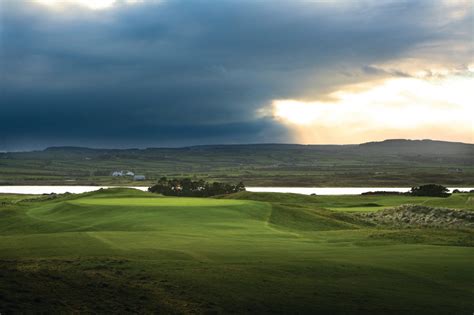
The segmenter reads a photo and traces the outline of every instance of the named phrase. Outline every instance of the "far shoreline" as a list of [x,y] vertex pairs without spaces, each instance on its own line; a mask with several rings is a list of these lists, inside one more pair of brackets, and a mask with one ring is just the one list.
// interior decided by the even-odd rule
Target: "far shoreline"
[[[409,191],[411,187],[350,187],[286,187],[264,186],[249,186],[245,189],[250,192],[273,193],[290,193],[306,195],[355,195],[360,195],[369,192],[395,192],[404,193]],[[31,195],[72,193],[75,194],[95,191],[100,189],[119,188],[129,188],[147,191],[149,186],[115,185],[0,185],[0,194],[31,194]],[[474,189],[474,185],[469,187],[451,186],[447,186],[451,192],[456,189],[468,192]]]

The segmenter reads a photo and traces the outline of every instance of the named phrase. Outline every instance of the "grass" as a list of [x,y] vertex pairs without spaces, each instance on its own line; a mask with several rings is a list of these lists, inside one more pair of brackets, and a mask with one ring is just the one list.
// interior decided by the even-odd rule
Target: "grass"
[[470,210],[474,210],[474,193],[465,193],[453,194],[447,198],[427,197],[400,195],[359,195],[323,196],[307,196],[299,194],[288,194],[240,192],[229,197],[223,197],[227,198],[275,202],[291,204],[304,204],[331,210],[351,212],[360,211],[375,211],[403,204],[420,204],[428,206],[454,208]]
[[[408,187],[431,183],[436,183],[451,187],[474,187],[474,145],[462,145],[451,143],[444,143],[438,150],[427,149],[426,144],[419,144],[407,151],[403,146],[371,148],[366,146],[284,145],[239,145],[175,148],[114,150],[77,148],[58,148],[41,151],[0,153],[0,185],[84,185],[129,186],[139,185],[150,186],[163,176],[170,178],[195,177],[209,181],[236,183],[242,181],[249,186],[319,187]],[[111,177],[111,173],[118,170],[130,170],[147,176],[146,182],[134,182],[131,177]]]
[[454,314],[471,313],[474,306],[472,262],[474,258],[473,235],[471,230],[380,229],[352,216],[351,211],[389,206],[409,202],[433,203],[472,208],[472,194],[458,195],[441,200],[434,198],[407,199],[403,197],[309,196],[285,194],[243,193],[216,199],[164,197],[129,189],[111,189],[77,195],[69,195],[50,200],[4,195],[1,199],[11,201],[0,206],[0,313],[30,312],[169,313],[329,313],[381,313]]

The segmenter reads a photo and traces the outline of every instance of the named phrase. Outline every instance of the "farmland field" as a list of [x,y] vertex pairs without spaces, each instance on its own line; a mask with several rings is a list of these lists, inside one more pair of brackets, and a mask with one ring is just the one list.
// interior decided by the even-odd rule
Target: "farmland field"
[[19,312],[110,312],[217,313],[360,313],[470,314],[474,308],[473,234],[471,229],[438,229],[422,228],[400,229],[371,225],[354,214],[408,203],[474,210],[474,194],[456,194],[448,198],[435,198],[396,196],[305,196],[289,194],[255,193],[244,192],[218,199],[164,197],[131,189],[111,189],[77,195],[37,196],[0,195],[0,313]]
[[[313,187],[409,187],[430,183],[442,184],[451,187],[472,187],[474,183],[474,145],[439,141],[427,141],[388,140],[383,142],[357,145],[295,145],[275,144],[202,146],[179,148],[117,149],[113,150],[66,147],[49,148],[42,151],[0,153],[0,185],[61,185],[150,186],[163,176],[174,178],[193,177],[206,180],[233,183],[243,182],[248,186]],[[112,172],[120,170],[129,170],[146,176],[146,181],[134,182],[131,176],[111,177]]]

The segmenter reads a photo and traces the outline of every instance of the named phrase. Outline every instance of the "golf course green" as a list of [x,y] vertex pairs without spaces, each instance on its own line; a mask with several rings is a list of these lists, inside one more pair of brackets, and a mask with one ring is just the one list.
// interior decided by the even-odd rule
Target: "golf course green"
[[36,196],[0,195],[0,313],[135,313],[198,314],[236,313],[241,314],[283,313],[300,314],[320,313],[345,314],[369,313],[380,314],[471,314],[474,309],[474,234],[471,229],[429,228],[396,228],[371,224],[355,214],[360,212],[375,211],[404,204],[414,204],[470,210],[474,210],[474,194],[456,194],[446,198],[398,196],[308,196],[289,194],[243,192],[220,198],[189,198],[167,197],[131,189],[110,189],[76,195]]

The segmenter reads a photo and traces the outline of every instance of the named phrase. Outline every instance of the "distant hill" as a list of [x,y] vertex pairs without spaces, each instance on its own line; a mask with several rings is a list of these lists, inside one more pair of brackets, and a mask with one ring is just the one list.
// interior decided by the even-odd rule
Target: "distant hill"
[[358,146],[360,150],[364,150],[372,152],[376,151],[380,153],[392,154],[396,152],[397,154],[430,155],[457,155],[474,154],[474,144],[469,144],[457,142],[453,142],[430,140],[417,140],[395,139],[391,139],[378,142],[370,142],[361,144]]
[[48,147],[43,152],[61,152],[78,153],[131,152],[176,151],[223,151],[228,150],[232,151],[243,150],[262,150],[266,151],[271,150],[310,150],[333,151],[353,151],[364,152],[362,151],[372,152],[376,151],[383,154],[424,154],[447,155],[474,153],[474,144],[432,140],[427,139],[423,140],[393,139],[383,140],[385,141],[363,143],[358,145],[322,145],[284,144],[271,143],[257,144],[203,145],[183,147],[154,147],[143,149],[132,148],[128,149],[107,149],[80,147],[64,146]]
[[427,140],[412,140],[394,139],[377,142],[371,142],[358,145],[320,145],[274,144],[209,145],[174,148],[118,149],[99,149],[75,147],[52,147],[41,151],[0,153],[0,184],[81,184],[126,185],[137,184],[129,178],[111,178],[112,171],[129,170],[146,176],[146,181],[139,184],[150,185],[162,176],[177,178],[186,177],[201,178],[208,181],[214,181],[236,183],[242,180],[248,186],[375,186],[411,186],[429,183],[443,184],[453,186],[474,186],[474,144]]

